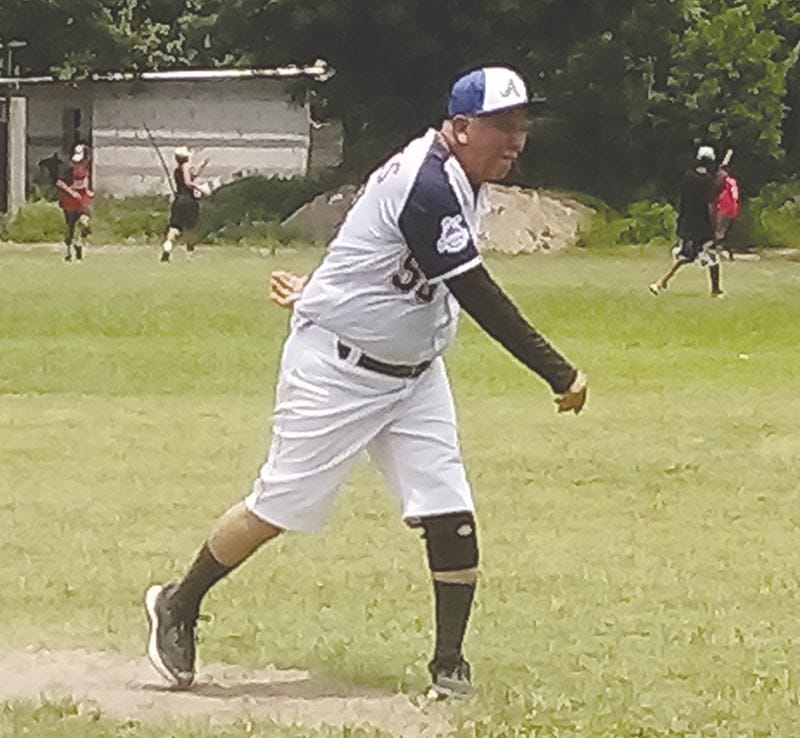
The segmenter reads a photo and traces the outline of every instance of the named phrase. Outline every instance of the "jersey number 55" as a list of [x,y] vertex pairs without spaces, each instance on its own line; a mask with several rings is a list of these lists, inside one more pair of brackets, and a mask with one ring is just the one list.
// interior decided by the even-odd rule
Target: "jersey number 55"
[[416,299],[420,302],[425,303],[431,302],[434,296],[436,289],[436,285],[430,285],[426,280],[418,264],[412,254],[407,253],[401,262],[399,270],[393,275],[391,280],[394,287],[402,293],[408,293],[414,291]]

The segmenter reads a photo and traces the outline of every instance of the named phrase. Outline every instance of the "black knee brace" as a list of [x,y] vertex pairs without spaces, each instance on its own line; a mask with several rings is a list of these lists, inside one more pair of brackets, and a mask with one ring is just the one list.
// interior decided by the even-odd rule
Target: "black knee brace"
[[475,520],[472,512],[459,512],[421,518],[421,525],[423,529],[431,572],[447,572],[474,568],[478,566],[479,559]]

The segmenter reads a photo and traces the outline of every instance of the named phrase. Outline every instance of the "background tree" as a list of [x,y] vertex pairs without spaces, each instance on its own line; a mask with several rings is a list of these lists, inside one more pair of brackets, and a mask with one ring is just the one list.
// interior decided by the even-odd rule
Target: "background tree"
[[28,44],[14,59],[26,73],[41,74],[52,73],[64,79],[81,78],[93,72],[135,69],[163,69],[181,66],[204,66],[228,62],[226,54],[217,57],[211,49],[211,39],[222,0],[73,0],[0,0],[0,39],[19,38],[26,40]]
[[738,169],[749,172],[749,179],[767,177],[775,174],[784,155],[783,132],[787,93],[785,71],[786,49],[767,12],[768,3],[760,0],[738,3],[714,3],[691,7],[692,21],[684,35],[674,43],[673,64],[663,102],[664,118],[670,122],[665,127],[673,140],[680,129],[689,132],[693,141],[708,140],[722,148],[729,145],[736,149]]
[[513,63],[550,102],[517,174],[523,182],[583,188],[620,201],[657,192],[672,192],[698,141],[737,148],[737,166],[752,185],[786,171],[800,163],[800,6],[793,0],[455,0],[443,4],[426,0],[168,0],[0,0],[0,33],[4,39],[21,36],[30,44],[16,56],[26,73],[53,72],[67,79],[105,70],[307,63],[322,57],[336,69],[336,75],[323,85],[298,82],[296,92],[301,98],[311,91],[316,113],[342,119],[346,134],[346,159],[353,174],[362,172],[412,134],[438,122],[444,111],[447,87],[463,70],[490,63]]

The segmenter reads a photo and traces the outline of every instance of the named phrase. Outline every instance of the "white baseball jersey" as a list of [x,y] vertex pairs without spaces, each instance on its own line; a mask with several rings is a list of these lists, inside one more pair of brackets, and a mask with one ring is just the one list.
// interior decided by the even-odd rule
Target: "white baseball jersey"
[[481,215],[486,211],[485,187],[474,188],[439,133],[431,129],[408,145],[371,174],[294,309],[296,319],[318,325],[364,353],[389,363],[416,364],[439,355],[455,336],[459,306],[442,281],[476,267],[482,260],[476,246]]

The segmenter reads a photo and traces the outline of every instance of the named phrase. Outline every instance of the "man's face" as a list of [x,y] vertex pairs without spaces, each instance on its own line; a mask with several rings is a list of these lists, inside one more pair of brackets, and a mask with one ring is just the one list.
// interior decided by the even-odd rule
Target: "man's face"
[[467,139],[465,151],[468,173],[473,182],[495,181],[501,180],[507,175],[524,148],[529,127],[529,120],[526,108],[518,107],[490,115],[468,118],[465,128]]

